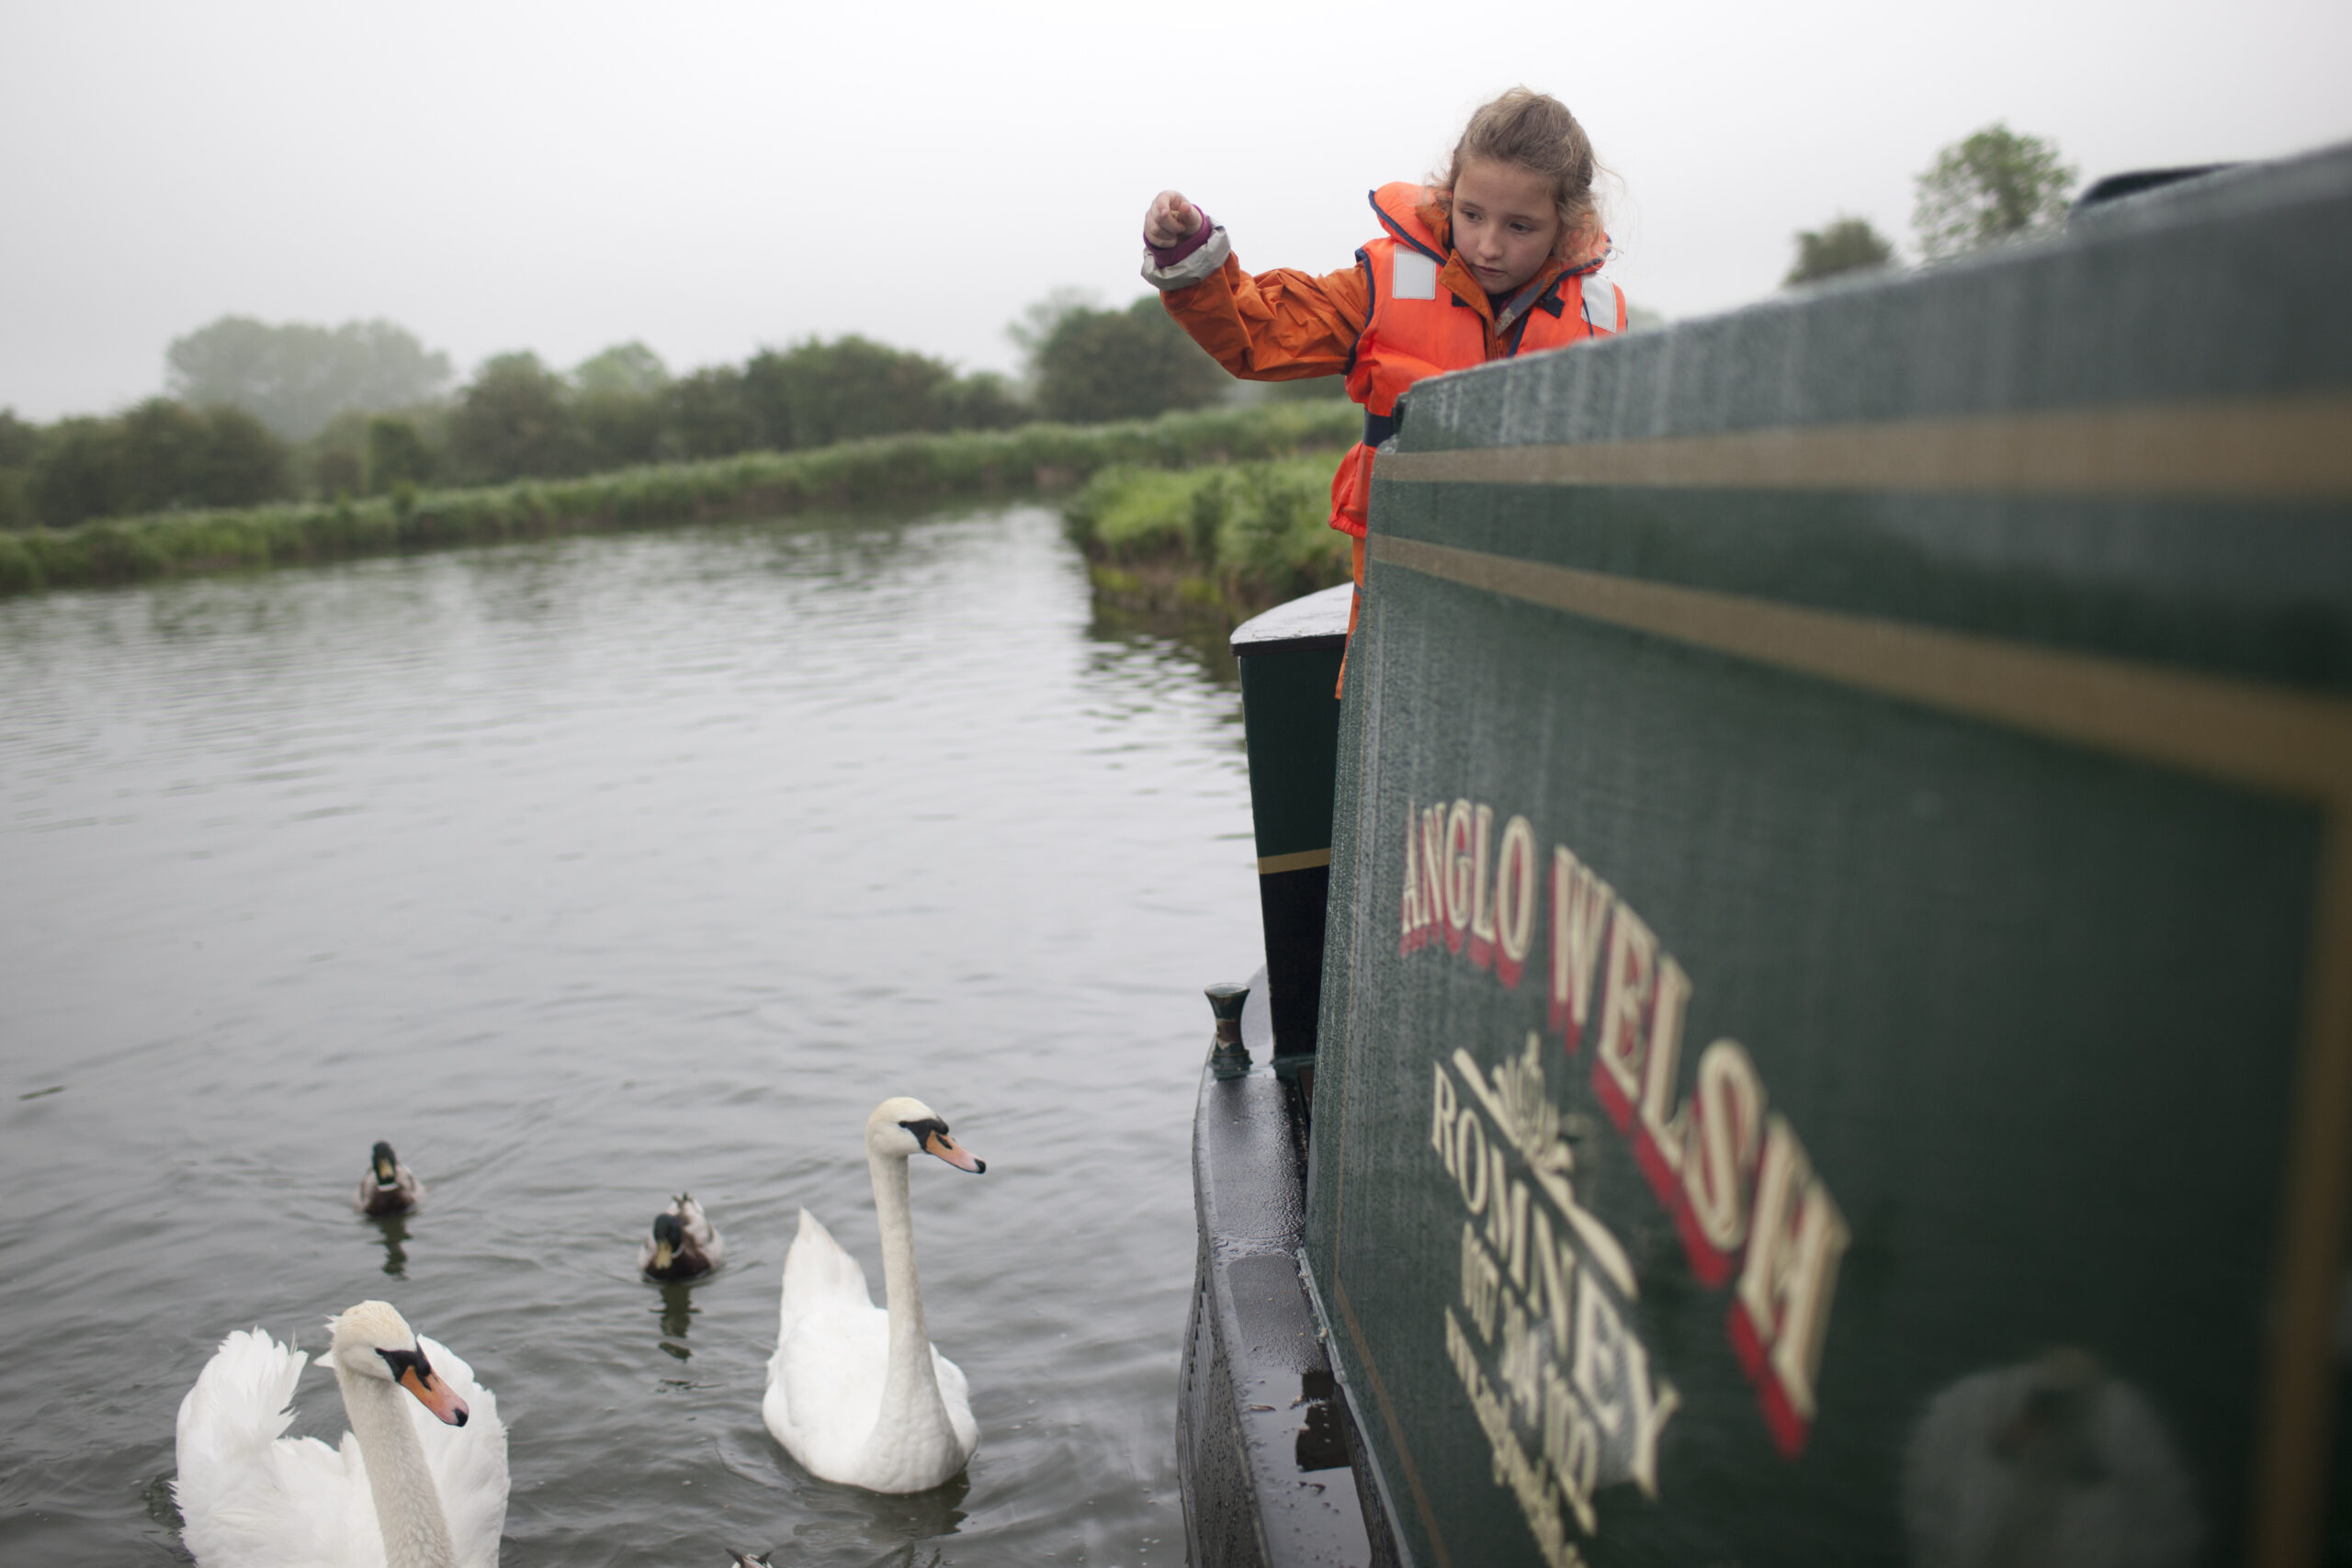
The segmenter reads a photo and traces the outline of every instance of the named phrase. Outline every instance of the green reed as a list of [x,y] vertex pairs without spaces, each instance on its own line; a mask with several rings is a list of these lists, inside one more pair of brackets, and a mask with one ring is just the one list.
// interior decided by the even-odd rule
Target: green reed
[[[541,537],[573,532],[785,514],[797,510],[1063,489],[1108,468],[1149,469],[1242,463],[1343,446],[1356,435],[1362,417],[1351,403],[1330,400],[1177,412],[1147,421],[1085,426],[1035,423],[1007,430],[898,435],[785,453],[762,452],[707,461],[649,466],[577,479],[525,480],[494,487],[420,491],[325,502],[173,513],[75,525],[0,532],[0,592],[90,585]],[[1284,553],[1270,547],[1259,551],[1271,563]]]
[[1101,468],[1063,508],[1071,535],[1088,556],[1097,593],[1129,610],[1233,621],[1283,600],[1347,580],[1350,569],[1348,537],[1329,526],[1329,488],[1338,458],[1330,453],[1181,468],[1125,465]]

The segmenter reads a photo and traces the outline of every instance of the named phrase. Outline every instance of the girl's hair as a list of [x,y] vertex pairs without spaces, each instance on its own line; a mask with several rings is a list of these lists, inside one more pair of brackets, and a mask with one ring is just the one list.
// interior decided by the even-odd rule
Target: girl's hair
[[1435,183],[1438,203],[1450,212],[1452,192],[1467,159],[1477,158],[1517,165],[1551,181],[1560,226],[1555,250],[1565,256],[1597,225],[1598,214],[1593,186],[1598,165],[1588,136],[1566,107],[1549,96],[1519,85],[1476,109],[1453,150],[1445,176]]

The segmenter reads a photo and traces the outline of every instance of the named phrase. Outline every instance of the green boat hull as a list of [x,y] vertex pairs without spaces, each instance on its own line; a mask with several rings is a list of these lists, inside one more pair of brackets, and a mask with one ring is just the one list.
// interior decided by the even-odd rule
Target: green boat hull
[[2342,1286],[2352,1189],[2352,153],[2336,152],[2117,202],[2047,244],[1423,383],[1375,470],[1369,576],[1340,711],[1304,1261],[1368,1477],[1401,1556],[1419,1564],[2348,1562]]

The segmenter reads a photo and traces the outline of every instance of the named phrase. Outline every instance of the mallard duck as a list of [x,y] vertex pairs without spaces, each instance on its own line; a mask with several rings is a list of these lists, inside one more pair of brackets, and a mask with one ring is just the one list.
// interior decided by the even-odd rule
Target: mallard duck
[[951,1138],[946,1122],[922,1102],[901,1096],[882,1101],[867,1119],[865,1139],[882,1246],[887,1308],[874,1307],[863,1269],[805,1208],[783,1269],[779,1341],[770,1363],[763,1412],[765,1426],[789,1453],[819,1478],[894,1495],[941,1486],[965,1468],[979,1441],[965,1375],[927,1339],[913,1247],[908,1162],[915,1153],[929,1153],[963,1170],[979,1174],[986,1166]]
[[711,1271],[723,1261],[724,1242],[697,1201],[684,1192],[652,1222],[650,1234],[639,1242],[639,1269],[648,1278],[668,1282],[695,1279]]
[[322,1360],[333,1369],[350,1427],[337,1450],[311,1438],[286,1438],[295,1389],[307,1357],[257,1329],[229,1334],[179,1406],[174,1495],[183,1519],[183,1540],[201,1568],[270,1568],[295,1563],[346,1568],[495,1568],[508,1491],[505,1435],[492,1392],[477,1382],[468,1363],[434,1340],[417,1336],[391,1305],[368,1300],[331,1320],[332,1348]]
[[372,1216],[383,1216],[408,1213],[416,1207],[427,1190],[410,1168],[399,1161],[389,1142],[379,1141],[373,1146],[369,1169],[360,1182],[354,1202],[361,1213]]

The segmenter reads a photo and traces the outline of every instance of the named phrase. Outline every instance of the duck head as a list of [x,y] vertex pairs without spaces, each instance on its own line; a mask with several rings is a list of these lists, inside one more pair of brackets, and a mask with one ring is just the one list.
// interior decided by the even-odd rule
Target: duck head
[[870,1155],[904,1159],[919,1152],[933,1155],[958,1169],[976,1174],[985,1172],[986,1165],[951,1137],[946,1122],[922,1102],[903,1095],[884,1100],[869,1116],[866,1131],[866,1145]]
[[651,1233],[655,1246],[653,1261],[649,1267],[650,1271],[658,1274],[669,1269],[684,1246],[684,1231],[678,1216],[674,1213],[664,1212],[652,1222]]
[[387,1141],[379,1141],[374,1144],[371,1157],[373,1179],[379,1189],[389,1190],[397,1186],[398,1171],[398,1161],[392,1146]]
[[465,1426],[469,1413],[464,1401],[435,1373],[415,1334],[393,1307],[378,1300],[360,1303],[330,1320],[332,1363],[339,1374],[375,1379],[402,1386],[444,1424]]

